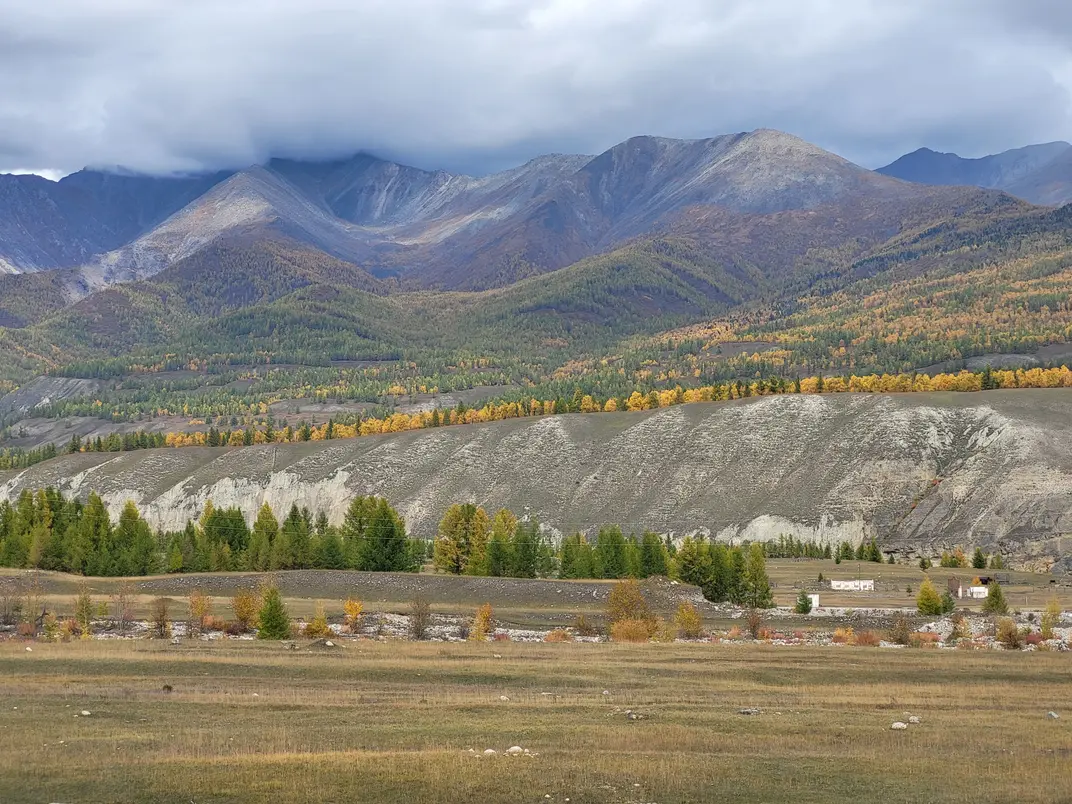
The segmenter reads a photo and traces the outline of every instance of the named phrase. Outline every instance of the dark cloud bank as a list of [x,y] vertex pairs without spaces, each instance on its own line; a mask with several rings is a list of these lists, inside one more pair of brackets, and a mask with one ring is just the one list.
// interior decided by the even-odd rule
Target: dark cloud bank
[[319,158],[365,150],[418,165],[480,173],[515,164],[541,152],[597,152],[635,133],[694,138],[767,126],[787,130],[871,167],[922,145],[973,156],[1033,142],[1072,138],[1072,4],[1061,0],[446,0],[184,0],[9,0],[0,5],[0,170],[70,171],[87,164],[163,172],[248,165],[272,155]]

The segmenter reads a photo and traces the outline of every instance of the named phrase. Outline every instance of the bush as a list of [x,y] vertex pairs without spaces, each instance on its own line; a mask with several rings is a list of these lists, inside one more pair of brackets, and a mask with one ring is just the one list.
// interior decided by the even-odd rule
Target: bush
[[[154,636],[158,638],[165,639],[170,638],[171,634],[171,630],[169,618],[169,610],[170,600],[165,597],[158,597],[153,602],[151,612],[152,628]],[[79,619],[79,627],[83,626]],[[86,634],[83,630],[83,636]]]
[[509,642],[510,638],[509,634],[504,632],[494,633],[493,641],[498,642]]
[[998,582],[992,580],[988,586],[988,595],[982,605],[982,612],[989,614],[1004,615],[1008,613],[1008,606],[1003,594],[1003,590]]
[[996,640],[1010,650],[1019,650],[1023,648],[1024,644],[1024,636],[1012,619],[1007,617],[1003,617],[998,620],[996,632]]
[[638,583],[635,579],[626,579],[614,584],[608,598],[607,608],[608,618],[611,623],[628,620],[649,620],[653,619],[651,612]]
[[1055,638],[1055,629],[1060,622],[1061,612],[1061,608],[1055,595],[1049,600],[1041,618],[1041,632],[1043,639],[1048,640]]
[[360,622],[363,612],[363,603],[359,600],[349,596],[343,605],[346,626],[351,634],[356,634],[360,626]]
[[550,643],[564,643],[573,641],[572,635],[564,629],[557,629],[548,633],[542,641]]
[[832,641],[836,644],[841,644],[852,645],[856,643],[856,637],[854,630],[850,625],[845,627],[838,627],[833,634]]
[[328,638],[334,635],[328,624],[324,604],[318,601],[316,605],[315,616],[305,625],[304,632],[304,636],[311,638]]
[[207,615],[204,619],[202,623],[203,632],[220,631],[225,631],[228,626],[227,621],[220,617],[211,615]]
[[616,642],[640,643],[649,641],[653,633],[653,621],[640,619],[622,619],[612,623],[610,631],[611,639]]
[[583,614],[578,614],[574,620],[573,629],[579,636],[592,637],[599,635],[599,629],[595,625],[591,624]]
[[682,601],[675,612],[674,621],[677,636],[684,639],[697,639],[703,636],[703,629],[702,618],[695,606],[688,602]]
[[921,586],[916,599],[917,609],[921,615],[936,616],[942,614],[942,600],[936,588],[929,578],[925,578]]
[[188,599],[189,617],[187,631],[187,636],[191,636],[195,633],[203,633],[205,629],[205,621],[211,610],[211,599],[198,588],[189,593]]
[[936,648],[939,641],[939,634],[930,632],[916,632],[911,634],[909,644],[914,647],[921,648]]
[[411,603],[410,620],[410,631],[412,638],[419,641],[426,639],[431,620],[431,610],[430,605],[425,598],[419,596]]
[[258,593],[252,589],[241,589],[232,597],[231,604],[236,623],[243,629],[238,633],[244,633],[257,625],[256,618],[262,602]]
[[881,640],[873,631],[865,631],[856,635],[855,643],[857,646],[876,647],[880,645]]
[[921,557],[919,561],[919,565],[920,569],[926,571],[932,567],[932,562],[927,558]]
[[812,603],[810,597],[805,589],[802,589],[798,595],[794,608],[794,610],[797,614],[804,615],[810,614],[812,610]]
[[493,630],[492,617],[492,606],[488,603],[486,603],[478,608],[474,616],[468,639],[472,641],[485,641]]
[[291,623],[289,615],[276,586],[267,586],[263,593],[263,602],[258,615],[258,627],[257,638],[267,640],[278,640],[289,639],[291,635]]
[[908,645],[910,641],[911,629],[908,616],[905,613],[901,612],[895,616],[889,633],[890,641],[902,645]]
[[740,638],[743,632],[741,628],[737,626],[734,626],[727,632],[726,637],[729,639],[735,640]]
[[92,621],[94,609],[94,604],[89,592],[89,588],[87,582],[83,581],[80,585],[78,595],[75,600],[75,619],[78,625],[81,638],[86,639],[90,638],[92,630]]
[[955,611],[956,606],[956,602],[949,591],[947,589],[941,596],[941,605],[943,614],[950,614]]
[[752,639],[756,639],[760,638],[760,632],[764,623],[764,619],[759,609],[750,609],[746,615],[746,623],[748,631]]

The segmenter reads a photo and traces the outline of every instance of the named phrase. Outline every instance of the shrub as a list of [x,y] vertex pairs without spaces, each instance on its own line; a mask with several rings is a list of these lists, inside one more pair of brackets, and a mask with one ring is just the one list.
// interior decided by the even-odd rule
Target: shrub
[[488,602],[478,608],[474,616],[469,636],[469,640],[474,641],[485,641],[493,630],[492,619],[492,607]]
[[956,610],[956,602],[949,591],[947,589],[941,596],[941,606],[943,614],[949,614]]
[[611,623],[627,620],[649,620],[653,619],[652,615],[638,583],[635,579],[625,579],[614,584],[608,598],[607,608],[608,618]]
[[952,618],[953,629],[947,641],[952,642],[964,639],[970,639],[972,635],[970,629],[968,622],[964,616],[960,614],[956,614]]
[[494,634],[493,639],[496,642],[509,642],[510,638],[509,634],[504,632],[499,632]]
[[997,581],[991,581],[988,587],[988,594],[982,605],[982,611],[989,614],[1004,615],[1008,613],[1008,606],[1005,600],[1001,586]]
[[1025,641],[1027,645],[1037,646],[1041,643],[1044,642],[1044,638],[1041,633],[1030,633],[1025,636]]
[[46,640],[55,642],[61,640],[61,628],[60,623],[54,613],[50,613],[45,616],[43,623],[43,633]]
[[929,578],[926,578],[921,585],[916,599],[917,609],[921,615],[936,616],[942,614],[942,600],[936,588]]
[[746,615],[746,625],[749,633],[753,639],[759,639],[760,632],[764,623],[764,619],[759,609],[750,609]]
[[855,643],[857,646],[874,647],[879,646],[881,641],[877,634],[871,631],[864,631],[856,635]]
[[727,633],[727,639],[739,639],[742,634],[742,629],[737,626],[733,626]]
[[237,620],[226,622],[226,625],[224,629],[225,633],[231,636],[238,636],[247,633],[248,628]]
[[579,636],[592,637],[599,635],[599,629],[595,625],[591,624],[583,614],[578,614],[574,620],[573,629]]
[[677,636],[686,639],[699,639],[703,633],[702,618],[695,606],[688,602],[683,601],[679,605],[674,617],[674,621]]
[[241,628],[240,634],[257,626],[256,618],[262,603],[261,598],[257,591],[248,588],[239,590],[232,598],[231,603],[236,622]]
[[346,626],[351,634],[356,634],[360,626],[360,622],[363,612],[363,603],[359,600],[349,596],[343,605]]
[[468,641],[471,631],[470,622],[467,620],[463,620],[458,625],[458,638],[464,641]]
[[910,641],[911,630],[908,616],[905,613],[901,612],[895,616],[889,633],[890,641],[902,645],[908,645]]
[[649,641],[653,633],[652,620],[634,619],[621,619],[612,623],[610,631],[611,639],[616,642],[640,643]]
[[412,638],[419,641],[426,639],[431,620],[431,610],[430,605],[425,598],[419,596],[411,603],[410,620],[410,631]]
[[1049,640],[1055,637],[1055,629],[1060,621],[1061,613],[1061,608],[1055,595],[1053,596],[1047,604],[1041,618],[1041,632],[1043,639]]
[[804,615],[810,614],[812,610],[812,603],[810,597],[805,589],[801,589],[795,604],[794,609],[797,614]]
[[36,636],[36,628],[35,623],[27,621],[18,623],[16,631],[18,636],[26,638],[31,638]]
[[217,631],[225,631],[228,626],[228,622],[224,618],[211,615],[207,615],[202,622],[202,628],[204,632]]
[[194,632],[203,633],[205,629],[205,620],[209,616],[211,609],[211,599],[199,589],[195,589],[189,593],[188,601],[189,603],[189,617],[187,631],[187,636],[192,636]]
[[563,643],[573,641],[572,635],[564,629],[555,629],[546,635],[543,641],[550,643]]
[[925,571],[932,567],[932,562],[927,558],[921,557],[919,561],[919,568]]
[[[171,629],[169,617],[169,612],[170,600],[165,597],[158,597],[153,602],[151,611],[152,629],[154,635],[158,638],[165,639],[170,638],[171,634]],[[78,625],[81,627],[81,620]],[[83,630],[83,637],[86,635]]]
[[850,645],[855,644],[856,638],[854,630],[850,625],[845,627],[838,627],[833,634],[832,641],[836,644],[843,644]]
[[916,632],[911,634],[909,644],[914,647],[921,648],[935,648],[939,640],[939,635],[931,632]]
[[84,580],[80,585],[78,594],[75,600],[75,619],[78,625],[80,634],[83,639],[90,638],[92,630],[92,621],[94,609],[94,604],[89,592],[89,586]]
[[304,632],[304,636],[311,638],[328,638],[334,635],[328,623],[323,603],[318,601],[316,605],[315,614],[313,618],[305,625]]
[[996,636],[997,641],[1010,650],[1020,650],[1024,645],[1024,636],[1011,618],[1003,617],[997,621]]
[[258,627],[257,638],[267,640],[281,640],[291,638],[291,623],[289,615],[277,587],[272,585],[265,588],[263,592],[263,602],[258,614]]

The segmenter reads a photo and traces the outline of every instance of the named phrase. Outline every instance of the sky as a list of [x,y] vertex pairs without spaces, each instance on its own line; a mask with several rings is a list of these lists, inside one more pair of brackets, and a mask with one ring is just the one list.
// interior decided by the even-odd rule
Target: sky
[[1017,146],[1072,137],[1072,3],[1062,0],[354,0],[3,0],[0,4],[0,172],[26,171],[55,176],[89,165],[161,173],[244,166],[273,157],[332,158],[365,151],[419,166],[480,174],[518,164],[543,152],[597,153],[635,134],[696,138],[766,127],[788,131],[871,168],[922,146],[973,157]]

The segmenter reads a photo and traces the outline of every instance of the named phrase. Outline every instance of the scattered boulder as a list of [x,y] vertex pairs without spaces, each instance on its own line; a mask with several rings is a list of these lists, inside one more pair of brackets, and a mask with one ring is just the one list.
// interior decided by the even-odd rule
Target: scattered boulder
[[91,716],[91,712],[88,710],[82,710],[79,714],[83,717],[87,717]]
[[744,708],[739,710],[738,714],[751,716],[761,714],[761,710],[757,708]]
[[511,756],[518,756],[526,753],[522,747],[515,745],[507,749],[505,753]]
[[500,695],[499,700],[503,702],[509,702],[509,697],[505,695]]
[[891,724],[891,730],[907,730],[908,726],[905,722],[898,721]]
[[325,640],[324,646],[330,648],[336,647],[334,642],[329,640]]
[[26,652],[32,652],[32,648],[28,646],[25,648]]
[[909,724],[920,724],[922,719],[918,716],[911,716],[907,719]]
[[1057,712],[1053,711],[1049,711],[1047,714],[1047,718],[1051,719],[1055,719],[1055,720],[1060,718],[1060,716]]
[[490,749],[487,749],[483,752],[485,756],[491,756],[497,754],[497,751],[494,749],[488,748]]

